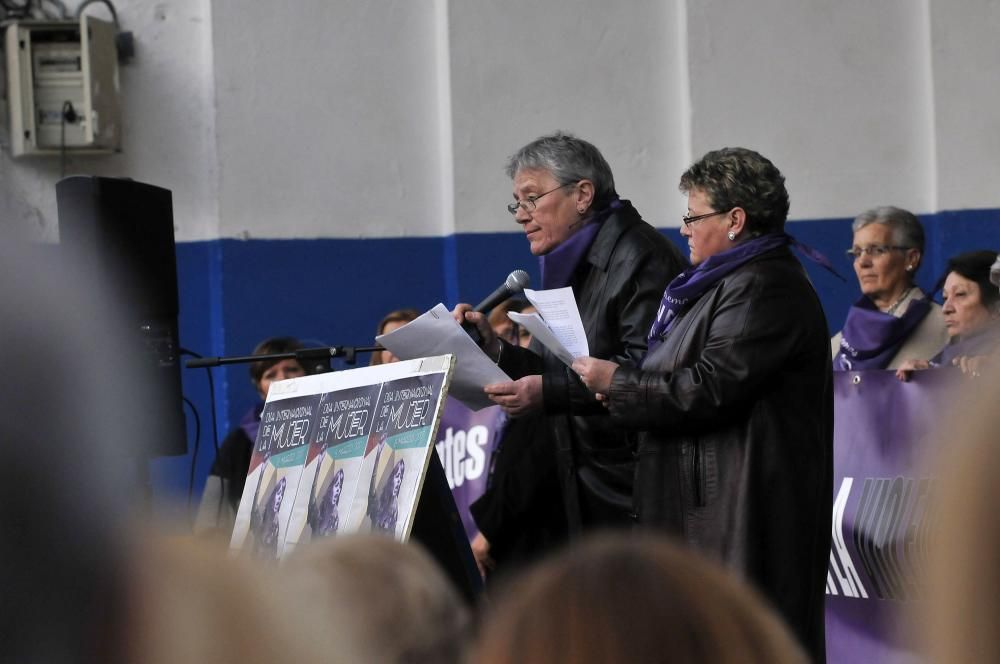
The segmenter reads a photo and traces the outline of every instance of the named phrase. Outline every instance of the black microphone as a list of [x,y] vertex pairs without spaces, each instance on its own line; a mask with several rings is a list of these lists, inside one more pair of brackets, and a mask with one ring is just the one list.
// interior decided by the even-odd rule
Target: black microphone
[[[504,283],[477,305],[473,310],[480,313],[487,313],[496,306],[508,298],[521,292],[530,285],[530,276],[523,270],[514,270],[509,274]],[[467,321],[462,324],[463,328],[476,343],[481,346],[483,342],[482,337],[474,325]]]
[[523,270],[515,270],[510,273],[503,284],[478,304],[474,309],[475,312],[486,313],[505,300],[510,297],[521,292],[526,288],[530,286],[530,276]]

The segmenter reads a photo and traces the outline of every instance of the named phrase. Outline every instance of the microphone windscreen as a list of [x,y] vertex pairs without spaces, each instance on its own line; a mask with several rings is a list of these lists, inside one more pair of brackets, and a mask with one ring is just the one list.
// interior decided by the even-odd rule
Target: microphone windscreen
[[526,271],[522,270],[515,270],[507,276],[505,284],[511,294],[519,293],[530,286],[530,277]]

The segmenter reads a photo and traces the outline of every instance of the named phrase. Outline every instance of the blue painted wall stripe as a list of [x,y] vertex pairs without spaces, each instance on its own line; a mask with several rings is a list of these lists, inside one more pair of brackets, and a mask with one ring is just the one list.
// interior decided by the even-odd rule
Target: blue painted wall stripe
[[[375,323],[388,311],[406,306],[426,310],[440,301],[450,307],[458,301],[476,302],[494,289],[512,269],[525,269],[538,284],[538,260],[530,255],[522,233],[458,234],[441,238],[265,240],[221,240],[177,244],[178,274],[181,299],[180,332],[182,345],[204,355],[246,355],[263,337],[290,334],[316,345],[372,345]],[[817,265],[803,261],[822,301],[831,331],[838,330],[850,305],[859,294],[851,263],[843,254],[850,245],[850,218],[790,222],[787,231],[826,254],[848,281],[843,283]],[[985,248],[1000,249],[1000,209],[943,212],[922,217],[929,238],[926,255],[917,280],[926,288],[935,283],[949,257],[962,251]],[[215,369],[221,438],[255,399],[245,365]],[[209,401],[202,370],[184,370],[184,392],[202,410],[203,442],[197,472],[199,491],[212,457],[208,441]],[[158,463],[154,478],[166,491],[186,486],[187,461],[183,457]],[[682,248],[687,247],[676,228],[662,231]]]

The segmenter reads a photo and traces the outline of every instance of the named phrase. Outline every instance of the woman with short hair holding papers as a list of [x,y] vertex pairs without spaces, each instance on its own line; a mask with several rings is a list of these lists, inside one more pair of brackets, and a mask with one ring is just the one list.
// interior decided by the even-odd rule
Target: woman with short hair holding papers
[[824,595],[831,534],[833,397],[826,322],[819,299],[789,245],[794,244],[815,259],[824,260],[783,232],[790,203],[781,172],[765,157],[744,148],[727,148],[707,154],[681,176],[680,188],[689,198],[681,232],[688,240],[692,267],[669,283],[649,335],[649,352],[638,368],[592,358],[578,358],[573,365],[586,385],[606,401],[613,426],[639,431],[635,507],[638,525],[679,536],[696,550],[724,564],[757,586],[785,619],[815,661],[824,661]]
[[[677,247],[642,219],[630,202],[619,198],[609,164],[594,145],[563,132],[536,139],[510,157],[506,170],[513,183],[513,200],[506,208],[525,233],[532,254],[541,258],[542,289],[572,288],[591,354],[633,367],[646,350],[645,334],[665,285],[686,263]],[[555,445],[560,483],[571,533],[597,526],[621,526],[630,522],[634,448],[627,435],[606,418],[600,405],[575,374],[547,349],[536,346],[537,354],[496,338],[484,315],[472,311],[468,304],[459,304],[453,312],[457,320],[475,323],[483,339],[483,348],[514,381],[485,386],[487,394],[511,416],[544,411],[548,442]]]

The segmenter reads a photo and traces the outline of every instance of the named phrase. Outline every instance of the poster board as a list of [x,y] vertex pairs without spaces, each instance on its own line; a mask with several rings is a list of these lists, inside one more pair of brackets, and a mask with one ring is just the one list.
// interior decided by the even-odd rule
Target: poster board
[[312,539],[358,532],[382,532],[405,542],[409,537],[448,390],[454,360],[452,355],[445,355],[292,379],[273,384],[265,404],[230,545],[231,550],[266,559],[279,559]]

